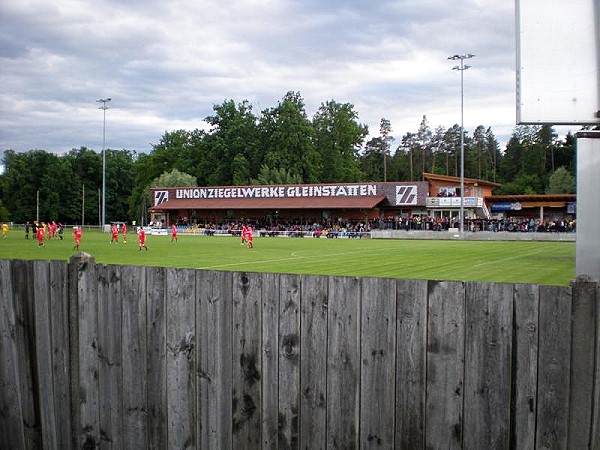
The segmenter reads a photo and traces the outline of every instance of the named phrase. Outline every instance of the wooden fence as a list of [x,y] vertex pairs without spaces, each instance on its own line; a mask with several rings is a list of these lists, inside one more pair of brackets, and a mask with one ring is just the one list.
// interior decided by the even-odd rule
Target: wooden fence
[[577,280],[567,287],[509,284],[244,273],[95,264],[94,258],[81,254],[68,262],[0,260],[0,449],[144,449],[371,448],[384,449],[600,449],[599,399],[598,286],[591,280]]

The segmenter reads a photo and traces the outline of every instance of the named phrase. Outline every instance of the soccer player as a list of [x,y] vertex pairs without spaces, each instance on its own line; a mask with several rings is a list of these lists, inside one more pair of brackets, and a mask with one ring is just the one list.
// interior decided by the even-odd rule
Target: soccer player
[[126,243],[127,227],[125,222],[123,222],[122,225],[121,230],[123,238],[123,243]]
[[145,244],[146,235],[144,229],[141,227],[140,227],[138,232],[139,250],[140,252],[142,248],[142,247],[146,249],[147,252],[148,248]]
[[247,228],[245,224],[242,225],[241,240],[241,245],[244,245],[246,241],[247,235]]
[[41,226],[39,226],[36,231],[36,235],[38,243],[38,248],[41,247],[45,247],[44,238],[45,237],[44,228]]
[[75,226],[73,231],[75,243],[73,250],[75,250],[79,251],[82,235],[82,229],[83,228]]
[[2,225],[2,233],[3,239],[6,239],[7,237],[8,229],[8,225],[5,221]]
[[51,239],[57,239],[58,237],[58,229],[57,225],[55,221],[53,221],[48,224],[48,238]]
[[171,242],[175,241],[177,244],[178,239],[177,234],[177,227],[175,223],[172,224],[171,233]]
[[248,225],[246,228],[246,236],[247,248],[249,249],[253,248],[253,230],[251,225]]
[[118,243],[118,227],[116,223],[113,223],[112,227],[111,228],[111,239],[110,243],[112,244],[114,242]]

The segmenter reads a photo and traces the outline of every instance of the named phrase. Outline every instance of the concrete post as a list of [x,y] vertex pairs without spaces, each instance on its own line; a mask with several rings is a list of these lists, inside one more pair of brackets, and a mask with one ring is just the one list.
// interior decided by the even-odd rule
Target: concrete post
[[600,280],[600,184],[597,179],[600,172],[600,131],[586,131],[576,133],[577,141],[577,226],[576,251],[576,276],[588,275],[596,280]]

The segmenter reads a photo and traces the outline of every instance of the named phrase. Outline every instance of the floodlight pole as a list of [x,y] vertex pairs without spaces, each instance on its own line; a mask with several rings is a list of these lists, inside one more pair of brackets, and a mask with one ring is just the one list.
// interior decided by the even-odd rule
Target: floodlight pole
[[105,220],[106,214],[106,155],[105,142],[106,120],[106,110],[110,107],[106,104],[112,100],[109,96],[109,98],[99,99],[96,101],[103,104],[98,108],[103,110],[103,134],[102,157],[102,212],[101,227],[101,231],[104,231]]
[[476,55],[470,54],[460,55],[456,54],[448,57],[449,60],[460,60],[460,65],[452,68],[453,70],[457,70],[460,72],[461,88],[461,115],[460,138],[460,201],[459,224],[459,228],[461,237],[464,231],[464,193],[465,195],[464,186],[464,76],[463,72],[472,66],[464,65],[464,60],[472,58]]

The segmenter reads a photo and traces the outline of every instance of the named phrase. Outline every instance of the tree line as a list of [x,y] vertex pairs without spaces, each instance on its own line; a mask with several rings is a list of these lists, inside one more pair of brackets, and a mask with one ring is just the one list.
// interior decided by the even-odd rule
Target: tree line
[[[431,128],[425,115],[416,131],[406,133],[398,140],[394,139],[391,121],[381,118],[379,135],[368,139],[370,129],[359,121],[354,105],[331,100],[321,104],[312,118],[308,117],[300,92],[288,92],[276,106],[255,113],[247,100],[236,104],[232,99],[213,106],[213,114],[205,118],[211,129],[179,130],[166,132],[147,154],[125,150],[106,149],[106,221],[135,220],[141,223],[149,205],[149,187],[190,184],[198,186],[268,184],[323,183],[373,181],[421,181],[424,172],[455,176],[460,175],[460,126]],[[4,173],[0,177],[0,220],[20,223],[37,218],[72,223],[99,224],[102,181],[102,154],[82,147],[61,155],[37,149],[22,153],[9,150],[3,152]],[[500,194],[570,193],[574,190],[574,158],[575,138],[570,134],[560,140],[551,126],[517,126],[505,148],[501,150],[491,128],[480,125],[471,134],[464,129],[465,177],[497,182],[503,185],[493,193]]]

